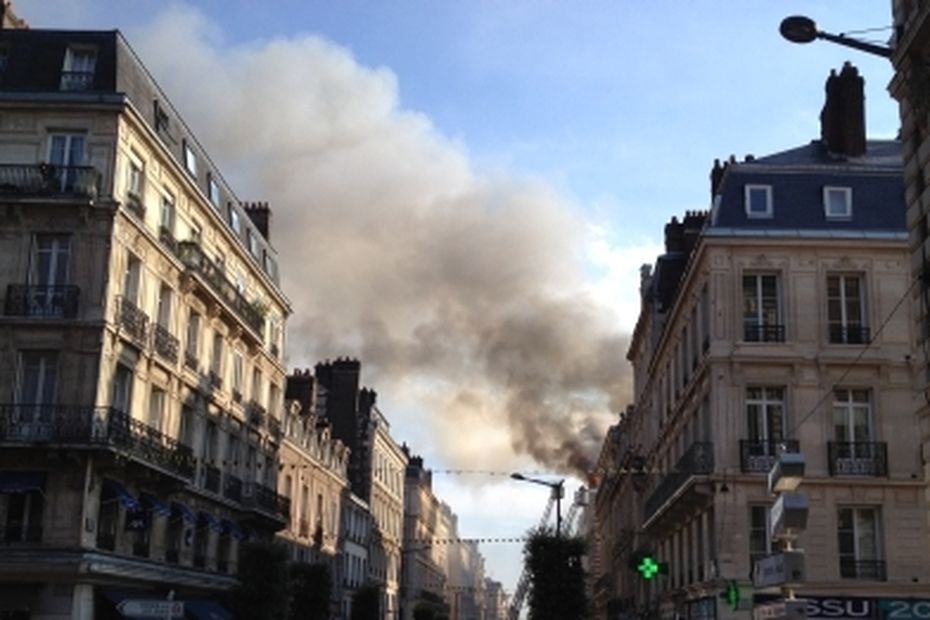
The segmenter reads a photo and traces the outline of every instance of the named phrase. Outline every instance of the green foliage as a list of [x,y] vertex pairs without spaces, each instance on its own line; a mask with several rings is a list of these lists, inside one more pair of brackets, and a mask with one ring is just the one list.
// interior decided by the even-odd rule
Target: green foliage
[[330,608],[332,592],[332,581],[329,569],[326,565],[320,564],[294,563],[290,567],[290,589],[291,599],[289,616],[290,620],[327,620],[330,616]]
[[524,548],[524,561],[530,576],[530,587],[528,602],[529,620],[582,620],[589,617],[585,586],[585,574],[582,561],[587,549],[584,540],[576,537],[556,537],[549,529],[540,529],[531,534]]
[[255,620],[286,620],[288,604],[288,574],[286,552],[282,546],[264,542],[257,542],[244,544],[240,549],[238,576],[241,584],[233,590],[231,597],[231,606],[236,618]]
[[358,589],[353,598],[351,615],[350,620],[380,620],[380,590],[376,585],[370,584]]

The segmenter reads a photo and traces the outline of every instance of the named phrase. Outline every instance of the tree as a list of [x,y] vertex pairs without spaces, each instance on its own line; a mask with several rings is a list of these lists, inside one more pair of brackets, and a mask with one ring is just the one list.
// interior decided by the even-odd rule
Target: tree
[[524,548],[524,559],[530,578],[530,587],[528,600],[530,620],[581,620],[588,617],[588,603],[585,591],[585,575],[582,560],[587,548],[583,539],[575,537],[556,537],[549,529],[539,529],[531,534]]
[[380,589],[375,584],[369,584],[360,588],[355,594],[352,601],[352,608],[350,620],[379,620],[380,616]]
[[332,592],[332,581],[329,569],[325,564],[295,563],[290,566],[290,589],[291,599],[289,616],[290,620],[328,620],[330,616],[330,608]]
[[233,590],[231,597],[231,606],[236,618],[255,620],[286,620],[289,596],[288,587],[288,574],[286,552],[282,546],[266,542],[245,543],[240,549],[238,577],[241,583]]

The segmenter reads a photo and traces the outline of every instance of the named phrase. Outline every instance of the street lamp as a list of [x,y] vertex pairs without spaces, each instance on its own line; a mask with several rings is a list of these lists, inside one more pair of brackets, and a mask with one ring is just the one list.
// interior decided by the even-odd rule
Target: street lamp
[[870,43],[847,37],[843,34],[838,35],[818,30],[814,20],[804,16],[789,16],[782,21],[779,30],[783,37],[794,43],[808,43],[818,39],[822,39],[889,59],[894,51],[889,47]]
[[510,478],[516,480],[529,482],[549,487],[552,491],[552,497],[556,502],[556,537],[560,538],[561,522],[561,514],[560,505],[563,492],[564,479],[555,482],[529,477],[519,473],[511,473]]

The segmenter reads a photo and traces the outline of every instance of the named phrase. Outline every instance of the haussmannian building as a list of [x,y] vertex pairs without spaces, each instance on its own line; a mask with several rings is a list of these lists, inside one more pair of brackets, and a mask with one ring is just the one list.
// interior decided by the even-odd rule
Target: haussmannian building
[[[642,310],[627,353],[634,370],[634,403],[608,438],[598,496],[599,522],[614,521],[601,537],[599,617],[750,619],[752,606],[778,594],[753,591],[750,578],[753,561],[776,550],[769,533],[770,496],[764,480],[780,446],[804,454],[808,470],[801,489],[810,500],[809,525],[797,544],[806,552],[807,581],[797,594],[810,600],[808,609],[847,608],[876,610],[897,600],[930,601],[924,468],[916,409],[914,374],[920,365],[913,343],[912,287],[899,142],[865,140],[862,77],[848,64],[829,78],[820,139],[784,152],[713,166],[711,211],[691,213],[665,226],[665,253],[642,273]],[[633,574],[629,558],[644,549],[668,564],[668,573],[648,582]],[[742,599],[736,611],[721,600],[722,583],[737,583]],[[622,505],[602,506],[601,494]]]
[[125,596],[186,600],[188,614],[206,618],[219,593],[236,583],[238,547],[246,539],[269,539],[288,522],[289,502],[276,491],[285,371],[282,363],[284,322],[291,309],[280,288],[275,252],[269,241],[270,211],[265,203],[242,204],[200,143],[118,31],[0,30],[0,387],[0,617],[104,619]]

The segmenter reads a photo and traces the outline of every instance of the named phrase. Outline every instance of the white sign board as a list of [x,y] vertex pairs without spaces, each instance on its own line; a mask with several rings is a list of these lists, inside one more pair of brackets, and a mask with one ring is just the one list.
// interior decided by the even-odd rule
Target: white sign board
[[753,620],[802,620],[806,619],[806,601],[802,600],[785,600],[757,607],[753,609]]
[[804,562],[804,556],[802,552],[795,550],[783,552],[757,560],[753,567],[753,585],[757,588],[763,588],[782,585],[788,583],[799,583],[805,581]]
[[148,618],[157,619],[180,618],[184,618],[184,603],[180,601],[163,600],[153,599],[127,599],[120,602],[117,606],[117,610],[126,618]]

